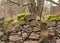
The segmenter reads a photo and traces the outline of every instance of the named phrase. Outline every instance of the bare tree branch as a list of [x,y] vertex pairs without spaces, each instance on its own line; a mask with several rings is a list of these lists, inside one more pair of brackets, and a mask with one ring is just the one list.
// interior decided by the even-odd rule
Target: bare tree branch
[[31,3],[33,2],[31,2],[20,4],[16,2],[9,0],[7,1],[15,4],[19,6],[23,6],[21,7],[26,6],[33,4]]
[[20,6],[20,4],[12,1],[10,0],[7,1],[10,2]]
[[[59,4],[51,0],[46,0],[49,1],[57,5],[59,5]],[[21,5],[18,3],[14,2],[10,0],[8,0],[8,1],[18,5]]]
[[46,0],[49,1],[57,5],[59,5],[59,4],[51,0]]

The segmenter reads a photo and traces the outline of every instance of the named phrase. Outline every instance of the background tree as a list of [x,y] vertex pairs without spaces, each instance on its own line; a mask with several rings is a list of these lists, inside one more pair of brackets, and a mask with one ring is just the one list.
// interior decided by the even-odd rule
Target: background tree
[[60,0],[59,1],[59,13],[60,11]]
[[[6,17],[8,17],[10,16],[13,17],[15,15],[19,13],[21,13],[25,11],[26,8],[28,8],[31,13],[34,13],[35,15],[39,16],[41,20],[42,11],[43,11],[44,3],[45,0],[5,0],[5,1],[2,0],[1,4],[0,5],[2,6],[0,7],[1,9],[0,9],[1,10],[0,13],[1,13],[1,15],[6,15]],[[53,0],[46,0],[47,1],[54,3],[54,4],[59,5],[58,3],[54,2]],[[24,4],[26,2],[26,3],[31,3],[25,6],[25,5],[23,7],[20,6],[21,4]],[[2,3],[4,3],[2,4]],[[27,6],[29,6],[27,7]],[[10,9],[12,9],[10,10]],[[2,7],[3,6],[3,7]],[[2,13],[3,12],[3,13]],[[13,15],[13,16],[12,16]]]

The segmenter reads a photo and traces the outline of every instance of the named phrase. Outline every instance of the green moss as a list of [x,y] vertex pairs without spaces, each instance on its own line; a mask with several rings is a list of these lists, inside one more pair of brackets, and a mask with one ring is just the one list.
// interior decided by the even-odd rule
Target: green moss
[[4,27],[6,27],[14,20],[11,18],[6,18],[4,21]]
[[51,15],[48,17],[48,21],[49,20],[56,17],[55,15]]
[[49,16],[48,19],[49,23],[51,21],[57,21],[58,20],[57,16],[53,15]]
[[5,35],[9,35],[10,33],[10,31],[9,30],[5,30]]
[[6,23],[8,23],[12,21],[14,19],[10,18],[7,18],[3,21]]
[[19,24],[18,23],[17,21],[13,21],[12,24],[13,25],[15,26]]
[[48,21],[57,21],[57,18],[52,18]]
[[57,20],[60,21],[60,17],[59,16]]
[[25,17],[29,14],[25,13],[21,13],[17,15],[18,21],[25,21]]

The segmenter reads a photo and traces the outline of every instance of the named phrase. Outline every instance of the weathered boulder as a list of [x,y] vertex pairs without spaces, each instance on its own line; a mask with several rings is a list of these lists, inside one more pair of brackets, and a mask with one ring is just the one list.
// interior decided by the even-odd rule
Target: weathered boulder
[[9,38],[10,41],[14,41],[14,42],[18,41],[22,39],[22,37],[20,37],[17,35],[10,35]]
[[17,33],[19,37],[20,36],[22,35],[22,32],[19,32]]
[[60,25],[57,25],[56,28],[59,29],[60,29]]
[[52,27],[56,26],[56,22],[54,21],[52,22],[48,22],[47,25],[49,27],[51,27],[54,26]]
[[30,26],[35,27],[35,26],[39,26],[39,23],[36,21],[33,21],[29,22]]
[[26,32],[31,33],[33,31],[32,27],[23,27],[23,29],[22,30]]
[[34,27],[33,28],[33,32],[37,32],[40,31],[40,28]]
[[4,36],[0,39],[3,41],[8,41],[8,37],[6,36]]
[[28,38],[34,40],[32,39],[36,40],[34,39],[38,40],[40,36],[40,35],[33,33],[30,34],[32,35],[28,36],[30,37]]
[[26,24],[25,21],[20,21],[19,24],[21,25],[25,25]]
[[28,38],[28,33],[22,33],[22,37],[24,38]]
[[24,18],[28,21],[35,20],[36,18],[36,16],[32,14],[27,16]]
[[14,31],[18,32],[22,30],[23,29],[22,26],[16,26],[14,30]]
[[55,31],[56,27],[48,27],[47,29],[49,30],[54,29]]

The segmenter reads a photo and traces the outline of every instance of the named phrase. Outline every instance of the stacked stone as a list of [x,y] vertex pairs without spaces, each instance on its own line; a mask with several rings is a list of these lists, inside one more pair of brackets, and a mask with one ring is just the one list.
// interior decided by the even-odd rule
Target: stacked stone
[[3,30],[4,18],[0,18],[0,30],[2,31]]
[[[8,33],[8,35],[5,32],[4,28],[3,28],[3,24],[4,22],[0,22],[1,24],[0,28],[2,28],[2,29],[0,29],[0,43],[56,43],[57,41],[59,41],[60,38],[60,21],[55,22],[54,20],[53,22],[49,22],[49,23],[47,23],[46,27],[45,27],[45,25],[43,25],[43,22],[41,26],[42,26],[42,29],[45,31],[43,31],[41,33],[40,22],[38,20],[36,20],[36,17],[34,15],[30,15],[25,17],[25,20],[28,22],[25,22],[25,21],[19,21],[19,25],[15,26],[14,29],[10,30],[10,32]],[[2,19],[1,21],[3,21]],[[46,29],[46,30],[44,30],[44,29]],[[49,33],[47,31],[49,31]],[[42,36],[42,34],[44,35]],[[48,34],[48,36],[46,34]],[[45,36],[44,38],[43,36]],[[43,28],[45,28],[43,29]],[[46,31],[46,30],[48,30]],[[44,32],[46,32],[44,33]],[[47,29],[46,28],[47,28]]]
[[20,21],[19,20],[19,24],[20,25],[16,26],[15,27],[12,31],[11,29],[8,35],[5,33],[5,30],[2,31],[1,29],[0,34],[0,43],[39,43],[40,41],[39,42],[40,36],[40,22],[36,20],[35,21],[36,17],[34,15],[30,15],[25,18],[26,20],[27,21],[29,22]]
[[25,18],[27,22],[28,20],[28,23],[27,23],[23,21],[19,21],[19,26],[16,26],[14,30],[10,33],[9,40],[10,42],[21,43],[39,43],[40,33],[40,28],[38,28],[39,24],[35,19],[35,16],[34,15],[30,15]]
[[[47,27],[48,34],[47,37],[43,38],[44,39],[40,42],[42,43],[56,43],[54,37],[55,35],[56,23],[55,21],[51,22],[48,22],[46,27]],[[46,32],[46,34],[47,34],[47,33]]]
[[0,43],[4,43],[5,42],[1,40],[5,38],[2,37],[5,37],[4,32],[4,26],[3,28],[4,22],[4,18],[2,18],[4,17],[0,18]]
[[[59,41],[57,40],[60,40],[60,21],[51,21],[53,22],[49,22],[47,25],[47,29],[52,32],[50,33],[53,33],[52,31],[54,31],[54,33],[55,34],[53,38],[51,39],[54,39],[56,42],[55,43],[59,43]],[[49,37],[51,38],[51,36]],[[58,42],[57,42],[57,41],[58,41]]]

